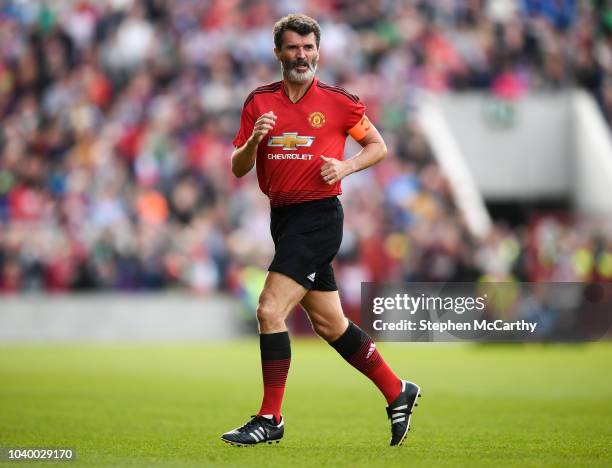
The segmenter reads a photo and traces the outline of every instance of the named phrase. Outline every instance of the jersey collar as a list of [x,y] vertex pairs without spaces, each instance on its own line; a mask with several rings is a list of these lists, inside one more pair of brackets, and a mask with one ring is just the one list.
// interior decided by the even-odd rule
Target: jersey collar
[[298,101],[294,102],[290,99],[285,90],[285,85],[284,80],[283,80],[281,88],[282,88],[282,93],[285,97],[288,102],[294,105],[296,105],[306,98],[311,92],[311,90],[315,87],[318,80],[316,76],[315,76],[311,82],[310,86],[308,88],[304,94]]

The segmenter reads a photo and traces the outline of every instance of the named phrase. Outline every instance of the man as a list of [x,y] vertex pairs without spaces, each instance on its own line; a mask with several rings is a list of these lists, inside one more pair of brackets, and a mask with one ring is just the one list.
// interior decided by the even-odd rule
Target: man
[[[269,197],[271,204],[271,232],[275,246],[275,253],[257,308],[264,389],[262,405],[258,414],[245,424],[221,436],[225,442],[237,445],[279,442],[284,432],[284,420],[281,414],[281,405],[291,357],[290,342],[284,319],[298,303],[305,309],[315,331],[352,365],[372,380],[384,395],[388,404],[387,413],[391,423],[391,445],[401,445],[409,429],[410,416],[420,391],[419,386],[398,378],[381,357],[370,337],[344,316],[331,264],[339,248],[342,238],[343,210],[337,197],[341,192],[340,181],[345,177],[379,162],[385,157],[387,150],[381,136],[365,115],[365,107],[357,97],[340,88],[321,83],[315,76],[319,56],[320,28],[316,21],[304,15],[289,15],[278,21],[273,29],[276,57],[282,68],[282,81],[257,88],[247,97],[242,111],[240,128],[234,141],[235,150],[232,156],[232,171],[238,178],[247,174],[257,162],[257,176],[261,190]],[[363,148],[351,159],[343,160],[345,141],[349,133]]]

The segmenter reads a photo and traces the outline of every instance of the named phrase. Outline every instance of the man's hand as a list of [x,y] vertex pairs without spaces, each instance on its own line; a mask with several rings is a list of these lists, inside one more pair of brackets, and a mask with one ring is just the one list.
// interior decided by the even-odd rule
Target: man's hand
[[254,125],[253,131],[251,136],[249,139],[253,144],[258,145],[274,126],[276,122],[277,117],[273,111],[269,111],[258,118]]
[[255,165],[258,145],[274,126],[277,118],[273,111],[269,111],[258,118],[255,124],[251,135],[244,145],[235,149],[232,155],[232,171],[236,177],[241,177],[248,173]]
[[321,155],[320,158],[325,162],[321,167],[321,175],[323,179],[328,185],[332,185],[341,180],[352,172],[349,162],[327,157]]
[[359,132],[351,130],[351,136],[359,138],[358,143],[362,146],[362,150],[353,157],[342,161],[324,156],[320,156],[324,163],[321,168],[321,175],[323,179],[328,185],[332,185],[349,175],[367,168],[379,162],[384,159],[387,153],[387,148],[381,136],[375,127],[370,123],[366,116],[353,128],[357,128]]

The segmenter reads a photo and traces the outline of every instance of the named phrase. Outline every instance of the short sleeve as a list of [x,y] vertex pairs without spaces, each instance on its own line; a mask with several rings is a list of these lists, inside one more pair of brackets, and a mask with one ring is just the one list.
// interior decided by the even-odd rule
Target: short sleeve
[[355,100],[348,100],[348,115],[345,122],[345,126],[344,131],[347,133],[362,119],[365,114],[366,108],[362,101],[355,96]]
[[250,96],[245,103],[242,110],[240,122],[240,127],[233,141],[233,145],[236,147],[240,147],[243,146],[251,135],[254,127],[255,120],[253,110],[253,100]]

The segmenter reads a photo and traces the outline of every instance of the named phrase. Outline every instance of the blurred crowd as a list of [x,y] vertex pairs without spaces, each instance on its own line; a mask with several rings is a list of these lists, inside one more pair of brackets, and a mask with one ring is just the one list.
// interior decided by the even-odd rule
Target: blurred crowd
[[[563,224],[515,229],[497,223],[485,240],[471,237],[452,197],[447,180],[432,156],[414,115],[415,94],[420,88],[438,92],[484,89],[504,99],[519,99],[526,91],[581,86],[594,95],[607,119],[612,121],[612,8],[602,1],[439,0],[435,1],[335,0],[246,1],[242,0],[59,0],[49,1],[4,0],[0,5],[0,291],[162,290],[177,287],[200,293],[230,291],[253,301],[262,282],[273,248],[269,233],[269,207],[252,174],[238,180],[231,176],[229,159],[243,101],[252,88],[281,79],[272,51],[272,23],[286,13],[301,11],[318,19],[322,28],[321,57],[318,74],[322,81],[343,86],[361,98],[385,138],[390,154],[385,163],[344,180],[345,233],[335,269],[348,306],[358,306],[360,281],[399,280],[434,281],[492,279],[612,279],[612,227],[592,224],[577,232]],[[348,142],[347,156],[357,151],[356,143]],[[542,258],[547,268],[532,264]]]

